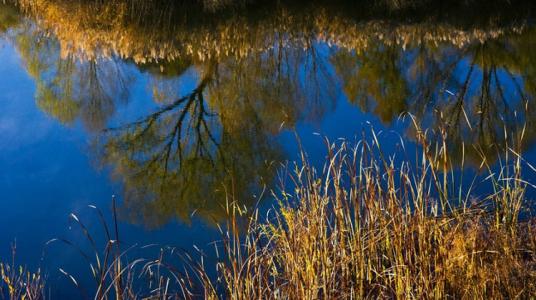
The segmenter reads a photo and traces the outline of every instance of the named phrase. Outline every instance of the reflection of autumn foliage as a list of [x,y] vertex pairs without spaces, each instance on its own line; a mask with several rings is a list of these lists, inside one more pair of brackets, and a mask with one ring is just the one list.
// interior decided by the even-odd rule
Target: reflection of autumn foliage
[[[247,59],[222,63],[210,62],[205,69],[198,69],[201,77],[196,88],[189,94],[162,105],[157,111],[138,121],[110,131],[105,137],[104,152],[106,162],[113,166],[115,174],[125,182],[126,203],[130,212],[142,213],[146,224],[156,226],[175,216],[187,220],[192,211],[208,220],[219,220],[226,215],[226,201],[231,199],[250,206],[263,185],[270,185],[275,175],[274,163],[283,159],[275,138],[282,126],[291,128],[298,120],[313,119],[322,115],[330,95],[324,92],[330,89],[322,86],[330,80],[320,76],[316,71],[301,68],[305,61],[314,60],[316,64],[321,64],[322,60],[299,51],[285,51],[284,59],[275,54],[252,56]],[[304,72],[321,85],[316,87],[306,83],[298,76]],[[177,94],[170,90],[159,90],[161,99],[173,99],[165,93]],[[292,65],[297,67],[282,69],[281,65]]]
[[[275,140],[281,128],[294,128],[297,123],[305,121],[319,122],[326,111],[335,107],[337,97],[342,93],[363,111],[373,113],[385,124],[390,124],[404,112],[409,112],[426,128],[446,131],[453,161],[461,159],[462,145],[466,145],[466,160],[476,162],[484,156],[492,160],[497,149],[502,150],[526,123],[525,138],[529,146],[534,140],[534,113],[530,102],[535,91],[536,61],[532,48],[535,31],[522,23],[461,28],[445,22],[400,23],[377,20],[359,21],[342,14],[334,19],[334,11],[319,7],[307,7],[301,14],[279,5],[271,11],[234,14],[194,11],[183,19],[175,17],[178,12],[158,5],[128,6],[126,2],[54,1],[20,1],[21,6],[32,18],[7,17],[17,21],[12,39],[37,87],[37,105],[66,125],[81,119],[89,130],[103,129],[120,101],[128,98],[130,65],[148,74],[154,102],[160,108],[137,121],[106,132],[102,140],[102,159],[125,185],[126,204],[132,213],[151,226],[157,226],[176,216],[186,220],[194,210],[208,220],[224,218],[226,198],[231,195],[242,203],[251,204],[259,186],[270,183],[274,177],[272,163],[282,157],[280,147]],[[185,94],[178,86],[185,73],[200,77],[195,88]],[[416,134],[409,131],[405,134],[411,138]]]
[[[282,159],[274,139],[282,127],[291,127],[301,120],[317,120],[334,105],[335,90],[326,70],[328,62],[319,54],[294,48],[275,48],[238,60],[227,59],[193,63],[189,59],[168,61],[164,65],[152,62],[137,65],[139,69],[150,73],[154,100],[160,107],[156,112],[136,122],[108,131],[102,140],[104,162],[110,165],[118,179],[124,182],[126,202],[130,212],[137,212],[149,226],[157,226],[176,216],[186,220],[193,211],[208,220],[221,219],[225,214],[226,197],[230,195],[244,203],[251,203],[255,189],[271,182],[274,176],[273,162]],[[85,122],[90,129],[100,129],[117,104],[117,95],[127,95],[128,82],[125,64],[115,59],[84,60],[60,57],[56,40],[47,36],[40,28],[27,25],[14,35],[14,40],[29,71],[36,80],[38,88],[37,103],[43,110],[65,123],[69,124],[79,119],[92,120],[91,116],[102,115],[101,122]],[[202,78],[197,87],[184,97],[175,81],[190,69]]]
[[359,55],[355,55],[342,51],[333,57],[334,64],[343,82],[345,93],[350,101],[360,106],[361,109],[365,111],[372,110],[383,122],[387,123],[398,117],[398,115],[406,109],[406,98],[408,93],[400,66],[398,66],[400,53],[396,48],[379,49],[383,47],[379,44],[377,49],[371,49]]
[[[332,105],[334,97],[331,91],[331,79],[316,69],[304,67],[308,62],[324,69],[326,62],[319,56],[296,49],[288,49],[281,53],[274,51],[249,57],[241,60],[213,61],[195,67],[201,77],[196,88],[184,97],[172,98],[179,93],[165,84],[158,85],[155,92],[162,103],[157,111],[138,121],[110,131],[105,137],[104,146],[105,161],[114,167],[115,174],[125,182],[126,204],[131,207],[129,211],[143,213],[145,223],[155,226],[175,216],[188,220],[192,211],[208,220],[224,218],[226,211],[226,201],[231,198],[244,204],[256,201],[252,195],[258,193],[261,186],[270,184],[275,175],[273,163],[282,160],[281,152],[275,138],[282,127],[293,127],[299,120],[318,120]],[[159,211],[154,205],[167,211]]]
[[482,42],[469,44],[460,47],[448,44],[432,47],[426,44],[418,44],[410,47],[388,42],[378,44],[377,48],[362,52],[341,51],[331,57],[337,73],[341,77],[345,93],[350,100],[356,102],[363,110],[373,112],[384,122],[390,122],[404,112],[412,113],[425,128],[438,130],[445,127],[452,154],[450,158],[461,161],[463,144],[468,148],[465,153],[470,162],[479,163],[483,156],[494,162],[498,150],[503,152],[507,144],[512,145],[525,126],[525,136],[529,142],[526,146],[532,143],[536,128],[533,123],[534,110],[530,104],[533,100],[534,64],[528,61],[534,54],[529,50],[535,31],[531,29],[521,33],[511,34]]
[[[226,202],[230,197],[250,206],[257,189],[273,181],[273,162],[280,159],[272,137],[265,127],[270,125],[270,120],[259,119],[259,112],[246,99],[230,98],[225,100],[235,104],[230,106],[223,106],[216,112],[209,107],[205,94],[210,94],[210,72],[189,95],[182,97],[141,120],[109,131],[105,145],[105,160],[114,166],[115,174],[125,182],[126,204],[134,214],[142,214],[146,225],[155,226],[165,223],[169,218],[177,216],[184,220],[188,220],[192,211],[211,222],[220,220],[226,216]],[[240,123],[233,120],[235,114],[240,116]]]
[[24,63],[29,74],[36,82],[36,102],[41,109],[65,124],[71,124],[80,117],[87,129],[94,130],[99,130],[104,128],[110,116],[114,113],[117,103],[126,100],[128,80],[118,64],[113,60],[80,62],[72,57],[60,58],[57,49],[58,44],[55,40],[48,37],[30,23],[24,22],[15,31],[12,38]]
[[11,6],[6,5],[2,5],[0,2],[0,37],[1,37],[3,33],[14,26],[16,26],[20,21],[19,16],[16,12],[15,8]]
[[272,48],[275,41],[281,40],[280,45],[288,47],[308,47],[318,41],[361,52],[380,43],[399,46],[403,48],[425,44],[431,46],[447,43],[459,47],[496,38],[512,31],[522,30],[522,25],[507,27],[459,29],[453,25],[437,23],[401,24],[383,21],[356,21],[341,13],[334,15],[334,9],[327,10],[317,6],[304,6],[300,13],[285,7],[270,6],[268,12],[255,12],[250,15],[201,12],[192,8],[186,9],[177,4],[169,3],[165,5],[144,5],[122,1],[111,1],[103,2],[60,0],[55,1],[41,0],[19,0],[20,7],[37,19],[41,27],[53,33],[59,40],[63,58],[71,55],[86,59],[116,56],[140,63],[151,61],[167,61],[189,57],[202,61],[227,57],[246,57],[252,53],[264,51]]

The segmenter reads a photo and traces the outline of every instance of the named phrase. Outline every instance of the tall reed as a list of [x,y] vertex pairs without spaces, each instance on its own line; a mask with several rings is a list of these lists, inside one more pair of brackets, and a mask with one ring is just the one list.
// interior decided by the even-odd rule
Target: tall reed
[[[489,168],[489,176],[484,178],[494,192],[481,199],[475,198],[471,187],[453,186],[457,174],[449,159],[447,138],[441,130],[438,143],[430,143],[429,135],[417,127],[417,139],[423,149],[415,164],[404,161],[397,165],[395,157],[386,156],[374,131],[370,142],[363,140],[352,147],[346,142],[335,144],[327,142],[328,152],[325,168],[319,173],[309,163],[306,155],[302,153],[302,163],[295,165],[288,176],[294,190],[291,194],[284,191],[276,195],[280,208],[271,212],[267,220],[259,221],[256,214],[252,216],[249,233],[242,237],[237,234],[224,240],[225,257],[218,266],[224,292],[220,294],[210,294],[211,298],[252,299],[351,299],[358,298],[435,299],[453,298],[470,299],[523,298],[536,297],[536,224],[529,219],[519,220],[527,183],[520,178],[522,161],[513,148],[507,147],[505,158],[498,173],[494,173],[483,157],[482,168]],[[230,226],[225,234],[236,232]]]
[[[326,140],[326,162],[322,170],[317,170],[311,165],[305,152],[301,151],[301,162],[283,168],[281,190],[271,193],[277,201],[276,208],[261,216],[259,210],[250,211],[229,199],[228,205],[229,221],[220,227],[222,239],[215,243],[219,261],[216,266],[206,265],[202,251],[195,255],[176,248],[162,247],[156,258],[132,258],[133,247],[126,247],[120,239],[114,201],[113,224],[109,227],[102,212],[94,207],[102,223],[107,241],[101,251],[88,230],[77,216],[72,215],[91,245],[92,254],[86,253],[75,244],[65,240],[60,240],[77,249],[88,263],[96,287],[91,289],[82,288],[73,275],[61,270],[79,289],[82,297],[97,299],[349,299],[376,298],[413,299],[469,299],[526,298],[536,297],[536,223],[527,215],[521,215],[529,184],[521,178],[521,169],[525,162],[519,154],[523,136],[503,148],[505,152],[498,171],[487,163],[483,150],[475,146],[474,150],[483,154],[481,168],[490,173],[474,180],[465,187],[448,154],[448,136],[442,128],[431,138],[431,133],[421,130],[415,122],[416,139],[421,149],[414,161],[385,154],[376,131],[370,131],[371,138],[359,141],[354,145],[345,141],[333,143]],[[23,284],[9,285],[23,292],[24,282],[37,282],[29,286],[43,287],[41,277],[23,277],[8,267],[1,277]],[[490,186],[491,193],[480,198],[473,190],[477,179]],[[215,267],[217,272],[215,276],[210,272]],[[404,140],[399,145],[405,150]]]
[[10,263],[0,263],[0,299],[19,300],[17,299],[34,300],[42,300],[46,298],[46,290],[45,285],[46,279],[39,268],[36,272],[31,272],[28,268],[21,266],[17,266],[15,262],[16,252],[16,244],[14,243],[11,248],[12,250],[12,258]]

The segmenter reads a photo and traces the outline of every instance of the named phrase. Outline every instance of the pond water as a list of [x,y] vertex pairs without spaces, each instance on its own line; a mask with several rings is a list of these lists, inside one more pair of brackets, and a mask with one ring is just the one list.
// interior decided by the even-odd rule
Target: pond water
[[[227,220],[226,202],[231,197],[250,210],[259,207],[264,210],[274,205],[268,190],[277,189],[281,163],[300,159],[298,140],[314,165],[321,168],[326,152],[323,137],[356,141],[376,130],[385,153],[395,153],[403,147],[414,158],[418,147],[409,114],[427,131],[445,127],[453,166],[465,165],[463,172],[478,176],[483,157],[495,167],[507,146],[521,149],[527,162],[536,162],[536,109],[533,103],[536,90],[536,29],[531,26],[531,9],[515,9],[471,19],[443,8],[408,20],[405,15],[367,14],[349,6],[319,5],[253,5],[246,10],[237,9],[207,10],[174,5],[164,1],[145,6],[142,2],[79,2],[63,1],[20,1],[19,5],[0,5],[0,227],[0,257],[5,260],[12,256],[11,244],[16,242],[16,262],[45,268],[54,287],[70,285],[58,269],[89,276],[88,266],[74,249],[60,243],[44,244],[57,236],[82,243],[85,237],[69,215],[74,212],[97,238],[103,234],[97,212],[89,204],[101,209],[110,223],[113,196],[116,200],[122,242],[130,245],[160,244],[192,250],[194,244],[205,250],[220,236],[216,225]],[[63,288],[52,291],[54,295],[74,297],[77,291]],[[488,188],[477,184],[474,197],[484,196]],[[535,179],[531,172],[527,172],[527,181]],[[79,281],[90,284],[83,275]],[[523,143],[517,142],[523,131]]]

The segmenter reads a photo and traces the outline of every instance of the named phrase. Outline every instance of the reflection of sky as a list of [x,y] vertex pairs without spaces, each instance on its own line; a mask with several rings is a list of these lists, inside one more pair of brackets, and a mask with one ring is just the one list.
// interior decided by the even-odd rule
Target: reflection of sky
[[[35,110],[32,94],[32,90],[28,88],[32,84],[23,69],[18,66],[18,59],[12,48],[3,46],[0,50],[0,77],[2,80],[0,83],[0,104],[2,108],[0,112],[0,134],[2,138],[0,141],[0,148],[3,154],[7,151],[13,151],[23,144],[35,143],[44,138],[51,129],[52,125],[47,123],[43,116],[39,119],[39,112]],[[0,41],[1,45],[4,43]]]
[[[81,233],[74,224],[69,224],[68,215],[74,211],[98,237],[102,232],[96,217],[86,205],[94,204],[109,214],[111,195],[120,193],[120,187],[110,181],[107,172],[99,170],[92,161],[88,149],[89,139],[81,123],[66,127],[39,110],[34,101],[35,86],[22,67],[15,51],[4,41],[0,41],[0,209],[2,213],[0,220],[0,257],[5,260],[11,256],[10,242],[17,242],[17,261],[33,266],[37,265],[46,242],[55,237],[66,237],[76,240],[82,239]],[[214,231],[207,229],[207,225],[194,220],[193,224],[188,225],[172,223],[156,231],[148,232],[142,227],[122,224],[122,237],[127,244],[142,243],[156,243],[164,245],[173,245],[189,248],[192,244],[205,245],[218,238]],[[46,265],[49,270],[51,283],[70,284],[56,271],[58,266],[87,277],[90,273],[87,264],[81,262],[81,257],[68,247],[60,244],[49,246]],[[130,119],[155,106],[144,101],[149,95],[147,77],[139,76],[131,92],[133,96],[130,104],[119,110],[117,119]],[[75,290],[66,289],[60,292],[74,296]]]
[[[64,126],[38,109],[34,101],[35,84],[27,75],[12,47],[0,39],[0,94],[0,210],[3,214],[0,223],[1,228],[10,228],[0,232],[0,257],[4,258],[10,255],[9,243],[16,239],[18,244],[19,260],[34,264],[38,262],[40,251],[47,240],[56,236],[81,237],[69,231],[68,214],[73,211],[78,213],[91,229],[97,229],[99,224],[86,206],[93,203],[109,213],[111,194],[121,195],[121,187],[111,181],[106,170],[100,170],[92,161],[88,148],[91,138],[80,123],[69,126]],[[355,105],[349,103],[343,93],[338,92],[334,107],[328,105],[327,114],[320,120],[297,123],[296,131],[313,164],[320,168],[326,151],[322,136],[327,136],[333,141],[340,136],[353,141],[372,128],[378,131],[383,149],[388,153],[399,147],[402,138],[408,157],[414,157],[416,146],[396,133],[404,134],[407,124],[396,120],[386,128],[375,114],[363,112]],[[173,222],[157,230],[149,232],[138,226],[122,224],[122,234],[127,243],[156,243],[166,245],[177,245],[189,249],[192,244],[203,246],[219,237],[213,228],[198,220],[193,220],[192,224],[186,225]],[[125,72],[134,77],[129,86],[129,101],[118,106],[115,116],[109,125],[116,126],[127,120],[137,119],[156,109],[155,104],[147,100],[152,98],[153,75],[139,72],[136,67],[127,63],[120,63]],[[54,254],[47,258],[52,266],[61,266],[75,273],[80,273],[79,257],[64,246],[54,246],[49,249]],[[178,94],[187,94],[195,85],[198,75],[195,70],[191,69],[180,79],[159,80],[164,84],[177,88]],[[294,132],[284,131],[278,138],[289,160],[296,160],[298,151]],[[468,68],[468,61],[462,60],[455,72],[456,79],[463,80]],[[317,54],[320,61],[326,62],[331,52],[327,47],[319,46]],[[479,81],[471,82],[470,93],[477,94]],[[304,78],[306,70],[300,70],[301,80],[305,87],[311,78]],[[509,93],[514,93],[511,82],[504,90]],[[330,66],[326,66],[325,73],[333,75],[334,71]],[[533,161],[535,152],[526,153],[529,161]],[[51,280],[56,280],[59,276],[54,272]]]

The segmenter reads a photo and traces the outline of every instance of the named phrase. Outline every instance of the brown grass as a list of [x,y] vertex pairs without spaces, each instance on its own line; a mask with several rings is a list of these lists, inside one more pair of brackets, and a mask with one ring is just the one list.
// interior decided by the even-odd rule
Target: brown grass
[[[131,250],[121,245],[116,224],[109,228],[103,221],[109,243],[101,255],[95,249],[95,259],[88,259],[97,288],[85,295],[97,299],[172,299],[179,298],[236,299],[344,299],[381,298],[410,299],[495,299],[499,298],[522,299],[536,297],[536,223],[527,217],[521,218],[527,184],[521,177],[522,160],[515,150],[521,143],[507,146],[499,173],[493,173],[484,158],[481,167],[491,174],[483,177],[494,193],[477,199],[472,187],[454,186],[456,174],[447,154],[447,136],[432,144],[424,132],[416,130],[422,149],[416,163],[405,161],[397,165],[397,160],[384,154],[374,131],[370,142],[363,140],[352,146],[346,142],[326,143],[328,151],[325,167],[319,173],[309,164],[307,156],[302,154],[302,163],[285,168],[283,190],[273,193],[279,206],[261,219],[258,211],[249,212],[238,205],[229,205],[230,221],[221,229],[222,239],[216,247],[221,259],[217,266],[217,278],[212,278],[207,271],[215,267],[205,265],[202,254],[199,259],[176,249],[162,250],[157,259],[138,259],[128,262],[126,253]],[[173,256],[179,257],[186,267],[180,270],[165,254],[166,250]],[[8,268],[11,275],[2,278],[21,278],[22,282],[31,278],[18,275]],[[247,224],[245,233],[239,224],[245,217]],[[86,235],[85,226],[73,215]],[[76,284],[75,278],[64,272]]]
[[15,264],[16,244],[12,244],[12,260],[10,264],[0,263],[0,299],[4,299],[15,300],[19,299],[32,300],[42,300],[46,298],[45,279],[40,269],[33,273],[26,268],[21,266],[19,267]]
[[[296,190],[292,195],[282,192],[279,198],[281,208],[271,213],[269,222],[260,222],[254,217],[245,238],[235,235],[224,241],[226,257],[218,266],[225,291],[223,295],[210,294],[210,298],[255,299],[330,299],[351,298],[442,299],[448,298],[463,299],[531,298],[536,296],[536,224],[528,220],[518,221],[525,195],[526,183],[520,178],[522,161],[517,155],[506,155],[502,171],[497,175],[491,173],[487,180],[495,192],[482,199],[472,199],[471,191],[457,193],[452,184],[455,173],[449,170],[446,142],[429,145],[423,132],[419,132],[419,139],[425,149],[416,166],[412,167],[406,163],[396,167],[393,159],[385,157],[375,135],[372,143],[368,144],[363,141],[351,149],[345,141],[339,145],[330,144],[326,165],[320,175],[311,167],[303,155],[303,165],[296,166],[290,177]],[[226,232],[235,232],[231,226]]]

